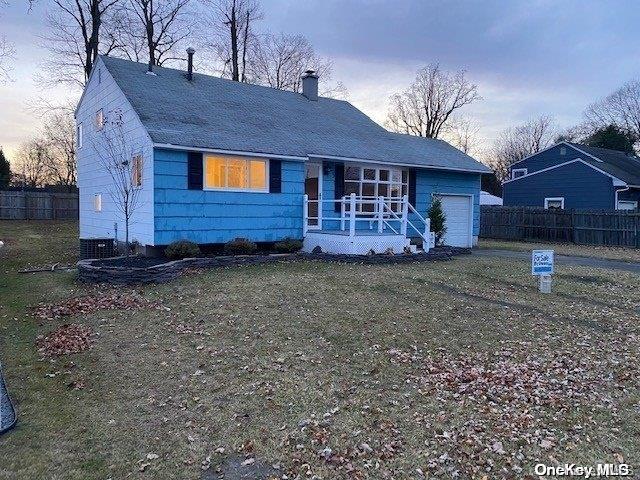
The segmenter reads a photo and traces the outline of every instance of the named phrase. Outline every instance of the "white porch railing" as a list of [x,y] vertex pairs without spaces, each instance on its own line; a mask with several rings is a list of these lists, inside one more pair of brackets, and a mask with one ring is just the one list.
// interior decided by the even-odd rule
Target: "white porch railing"
[[[356,222],[367,222],[371,231],[376,225],[378,233],[383,234],[387,228],[395,234],[406,236],[410,226],[428,245],[431,241],[430,220],[424,217],[409,203],[407,194],[401,197],[388,197],[358,196],[353,193],[349,196],[345,196],[340,199],[320,200],[310,200],[306,194],[304,195],[303,208],[303,233],[306,237],[307,231],[316,229],[321,231],[324,222],[331,221],[339,222],[339,229],[344,231],[348,230],[351,237],[356,235]],[[330,204],[332,212],[336,203],[340,203],[340,216],[324,216],[323,204]],[[309,205],[317,205],[315,217],[309,215]],[[409,218],[410,213],[414,214],[417,227]],[[397,224],[398,231],[392,224]]]

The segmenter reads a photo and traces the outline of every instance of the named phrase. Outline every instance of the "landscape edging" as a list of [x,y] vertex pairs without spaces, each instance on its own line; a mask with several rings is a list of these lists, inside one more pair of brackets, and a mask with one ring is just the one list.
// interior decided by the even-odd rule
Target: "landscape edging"
[[209,268],[264,264],[284,261],[315,260],[346,263],[376,265],[438,261],[450,260],[453,256],[470,252],[470,249],[463,249],[446,247],[432,250],[428,253],[392,255],[345,255],[322,253],[305,253],[204,257],[190,258],[170,261],[161,264],[145,267],[126,267],[97,265],[93,263],[105,261],[102,259],[91,259],[78,261],[77,267],[80,281],[88,283],[133,284],[160,283],[168,282],[178,277],[183,270],[190,268]]

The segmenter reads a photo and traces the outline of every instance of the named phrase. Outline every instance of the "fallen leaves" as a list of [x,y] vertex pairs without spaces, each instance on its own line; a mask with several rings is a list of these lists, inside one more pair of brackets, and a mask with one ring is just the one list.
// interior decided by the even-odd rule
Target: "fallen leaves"
[[135,292],[125,292],[113,291],[111,292],[98,292],[79,297],[73,297],[54,304],[42,304],[37,306],[34,310],[34,316],[40,319],[45,320],[57,319],[66,316],[81,315],[94,313],[101,310],[136,310],[146,308],[158,308],[157,302],[152,302]]
[[[58,356],[83,352],[91,347],[91,343],[92,329],[86,326],[77,324],[65,324],[60,326],[45,336],[39,336],[36,340],[36,345],[40,353],[46,356]],[[78,389],[78,386],[72,387]]]

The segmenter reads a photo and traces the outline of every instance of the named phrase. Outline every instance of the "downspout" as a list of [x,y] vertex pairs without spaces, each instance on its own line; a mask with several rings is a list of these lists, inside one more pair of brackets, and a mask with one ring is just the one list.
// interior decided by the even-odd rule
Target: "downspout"
[[624,188],[615,190],[615,200],[614,209],[617,210],[618,210],[618,204],[619,198],[618,196],[620,192],[628,191],[629,190],[629,186],[627,186]]

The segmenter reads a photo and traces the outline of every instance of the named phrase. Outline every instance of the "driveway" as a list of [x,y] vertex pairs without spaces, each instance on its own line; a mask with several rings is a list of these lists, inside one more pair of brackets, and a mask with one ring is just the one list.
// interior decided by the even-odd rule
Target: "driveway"
[[[640,263],[633,263],[616,260],[605,259],[589,257],[572,256],[564,255],[555,255],[555,262],[559,264],[565,264],[624,271],[640,274]],[[473,251],[473,255],[479,256],[507,258],[531,262],[531,253],[496,249],[477,249]]]

